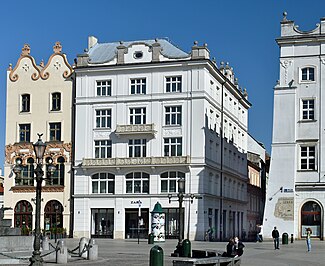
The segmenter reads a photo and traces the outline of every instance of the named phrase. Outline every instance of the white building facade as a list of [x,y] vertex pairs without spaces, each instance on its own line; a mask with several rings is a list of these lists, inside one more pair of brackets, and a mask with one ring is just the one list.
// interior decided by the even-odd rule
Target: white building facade
[[323,18],[314,30],[304,32],[299,30],[293,21],[287,20],[285,12],[281,25],[281,37],[277,39],[280,50],[280,79],[274,89],[274,109],[272,154],[266,201],[264,220],[264,231],[265,237],[270,238],[273,227],[277,226],[281,234],[286,233],[299,239],[305,236],[306,228],[310,227],[313,231],[312,236],[323,239],[324,235],[325,173],[325,166],[323,157],[325,153],[324,131],[325,125],[324,110],[325,95],[323,91],[325,79],[325,19]]
[[[247,180],[247,125],[249,104],[246,91],[242,91],[234,78],[233,72],[229,65],[218,67],[211,59],[206,45],[200,46],[195,43],[190,54],[184,52],[166,40],[162,39],[114,43],[99,43],[95,37],[89,37],[87,52],[78,56],[76,69],[75,146],[74,237],[107,237],[119,239],[137,237],[137,228],[140,228],[141,237],[146,237],[151,231],[151,213],[156,203],[160,203],[165,213],[165,238],[177,238],[179,225],[177,193],[177,180],[185,176],[185,192],[187,196],[200,195],[201,199],[186,199],[183,204],[184,210],[184,238],[202,240],[209,227],[214,228],[213,237],[217,239],[224,239],[230,236],[240,235],[245,227]],[[168,195],[173,196],[170,203]]]
[[[37,66],[35,60],[30,54],[30,48],[28,44],[24,45],[22,52],[15,66],[10,66],[7,73],[6,129],[4,179],[4,206],[12,209],[5,212],[5,219],[11,219],[13,227],[27,228],[24,233],[34,230],[35,220],[35,191],[34,168],[36,160],[32,145],[38,140],[38,134],[43,134],[42,139],[47,145],[44,156],[43,169],[46,178],[48,163],[52,160],[57,169],[54,174],[52,181],[43,181],[42,188],[41,215],[41,229],[47,234],[51,234],[55,228],[61,234],[69,234],[71,220],[70,205],[70,191],[72,151],[71,131],[72,101],[72,81],[71,76],[73,71],[67,60],[66,56],[61,52],[62,46],[58,41],[53,48],[53,53],[45,65],[43,61]],[[23,169],[19,179],[13,171],[13,167],[21,162]]]

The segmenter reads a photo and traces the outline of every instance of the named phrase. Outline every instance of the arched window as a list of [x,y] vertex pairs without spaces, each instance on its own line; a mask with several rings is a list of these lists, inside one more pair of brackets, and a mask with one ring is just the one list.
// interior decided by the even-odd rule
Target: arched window
[[115,177],[113,174],[107,173],[98,173],[93,175],[92,174],[91,180],[92,178],[92,193],[106,193],[106,194],[110,193],[114,194],[115,190]]
[[17,203],[14,210],[14,226],[16,227],[23,228],[25,227],[31,230],[32,230],[32,210],[33,212],[32,206],[28,201],[22,200]]
[[176,171],[168,171],[170,172],[165,172],[161,174],[160,179],[161,177],[161,193],[167,193],[178,192],[177,184],[177,180],[181,178],[185,178],[185,173]]
[[306,67],[301,69],[301,81],[315,81],[315,68],[313,67]]
[[63,208],[62,204],[58,201],[54,200],[50,200],[46,205],[44,209],[44,226],[45,230],[50,230],[56,228],[63,228]]
[[[32,158],[28,158],[27,160],[27,164],[23,166],[22,165],[21,179],[16,180],[16,185],[21,186],[33,186],[34,184],[34,159]],[[19,158],[15,161],[20,160],[22,160]]]
[[142,172],[133,172],[126,175],[126,193],[149,193],[149,174]]
[[61,109],[61,93],[57,92],[53,93],[52,94],[52,109],[50,110],[55,111],[60,111]]
[[[64,185],[65,167],[65,159],[62,157],[57,158],[56,171],[54,172],[49,180],[45,180],[47,185],[62,186]],[[47,176],[49,176],[48,167],[51,162],[52,164],[52,158],[48,157],[45,161],[46,161],[46,170]]]

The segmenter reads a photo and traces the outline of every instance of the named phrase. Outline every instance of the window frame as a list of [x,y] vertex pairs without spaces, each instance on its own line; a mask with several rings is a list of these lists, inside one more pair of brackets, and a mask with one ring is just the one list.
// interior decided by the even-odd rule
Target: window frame
[[[165,79],[165,92],[168,93],[182,92],[182,76],[180,75],[177,75],[173,76],[166,76]],[[174,79],[176,80],[173,80]]]
[[147,79],[144,77],[140,77],[138,78],[130,78],[130,95],[137,95],[141,94],[145,95],[147,91]]
[[[49,140],[52,141],[61,141],[62,137],[62,123],[60,122],[50,122],[49,125]],[[50,128],[53,126],[54,126],[54,128]]]
[[[129,119],[130,125],[133,125],[146,124],[146,107],[130,107],[129,110]],[[137,110],[140,110],[140,113],[137,113]],[[140,123],[138,123],[138,119],[140,118]]]
[[[112,81],[111,79],[108,79],[104,80],[96,80],[96,96],[100,97],[111,96],[112,94]],[[105,88],[105,93],[103,93],[103,92]],[[104,83],[106,84],[103,84]]]
[[[105,128],[111,128],[112,124],[112,109],[110,108],[106,108],[108,109],[96,109],[95,112],[95,127],[96,129]],[[105,123],[105,126],[102,125]],[[102,113],[105,112],[105,114]]]
[[164,155],[165,157],[169,157],[182,156],[182,137],[173,137],[171,138],[164,138]]
[[[309,83],[316,82],[316,67],[314,66],[303,66],[305,67],[301,67],[299,72],[300,78],[301,79],[299,79],[301,83]],[[313,79],[310,79],[311,75],[310,70],[313,69]],[[304,70],[306,70],[306,74],[303,73]],[[306,79],[303,79],[305,75],[306,75]]]
[[[125,193],[128,194],[149,194],[150,190],[150,176],[148,173],[144,172],[132,172],[125,175]],[[135,191],[135,183],[136,181],[138,186],[139,186],[140,190]]]
[[105,158],[111,158],[112,156],[112,140],[108,139],[104,139],[106,140],[94,140],[94,158],[102,159]]
[[[185,173],[180,171],[167,171],[160,174],[160,193],[178,193],[178,185],[177,183],[180,178],[184,178],[185,180]],[[163,187],[166,187],[167,189],[163,191]],[[163,183],[166,183],[166,185],[163,185]],[[171,189],[171,187],[174,188],[176,189]]]
[[[300,120],[303,121],[315,121],[315,99],[309,98],[304,98],[306,99],[301,99],[301,115]],[[307,105],[305,109],[304,107],[306,102]],[[306,113],[307,118],[304,118],[304,116]],[[311,101],[313,107],[309,107],[311,106]],[[309,117],[312,116],[312,118]]]
[[[23,113],[29,113],[31,110],[31,95],[27,93],[25,93],[21,95],[21,108],[20,112]],[[27,97],[27,99],[24,98]]]
[[[165,126],[181,126],[182,124],[182,105],[173,106],[165,106]],[[175,108],[175,111],[173,111],[173,108]],[[174,119],[174,123],[173,121]],[[168,109],[170,110],[167,110]]]
[[[29,123],[22,123],[24,124],[19,124],[19,142],[30,142],[31,130],[31,124]],[[27,126],[28,128],[29,129],[24,128],[23,130],[22,126]],[[24,137],[23,139],[22,137],[22,133]]]
[[[61,92],[54,92],[52,93],[51,94],[51,111],[61,111],[61,106],[62,108],[61,103],[62,97]],[[57,96],[59,97],[54,97]]]
[[[100,172],[92,175],[91,176],[91,194],[115,194],[115,175],[111,173],[107,172]],[[94,184],[97,184],[97,187],[95,188]],[[101,189],[104,188],[103,190]]]
[[129,153],[129,158],[135,158],[142,157],[146,157],[146,153],[147,149],[146,144],[147,146],[147,140],[145,139],[129,139],[128,145]]
[[[299,161],[300,165],[299,169],[302,171],[317,171],[317,148],[316,144],[302,144],[304,145],[300,145],[299,154]],[[304,169],[303,165],[307,165],[306,166]],[[311,147],[314,150],[312,151],[311,152]],[[302,161],[305,160],[305,162]]]

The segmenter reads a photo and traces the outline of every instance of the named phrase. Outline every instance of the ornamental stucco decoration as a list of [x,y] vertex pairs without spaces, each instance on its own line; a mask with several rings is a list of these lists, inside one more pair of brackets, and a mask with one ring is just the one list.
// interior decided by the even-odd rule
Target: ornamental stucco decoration
[[[40,76],[40,71],[36,65],[35,62],[34,58],[30,55],[30,46],[26,43],[22,49],[22,52],[17,62],[16,66],[12,69],[12,67],[11,66],[8,70],[10,71],[9,75],[9,79],[13,82],[17,81],[19,79],[19,75],[16,73],[19,68],[22,68],[26,73],[30,73],[31,71],[31,79],[34,81],[38,80]],[[22,67],[20,64],[23,59],[27,59],[29,60],[24,60]]]
[[280,61],[281,66],[284,68],[284,81],[286,85],[288,81],[288,69],[291,65],[292,64],[292,60],[282,60],[284,61]]

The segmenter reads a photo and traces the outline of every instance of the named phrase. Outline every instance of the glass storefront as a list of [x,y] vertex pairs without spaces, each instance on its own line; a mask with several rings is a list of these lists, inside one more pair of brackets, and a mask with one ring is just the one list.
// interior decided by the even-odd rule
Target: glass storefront
[[[165,238],[168,239],[177,239],[179,235],[179,209],[177,208],[167,208],[163,209],[163,211],[165,214]],[[183,210],[182,220],[184,221],[184,207]],[[184,238],[184,232],[182,232],[182,238]],[[186,224],[184,222],[184,229],[186,228]]]
[[141,215],[139,218],[139,210],[138,208],[136,209],[125,209],[125,237],[126,239],[131,238],[138,238],[138,237],[143,239],[148,237],[149,231],[149,220],[152,217],[149,218],[149,209],[141,209]]
[[91,209],[91,237],[96,238],[113,238],[114,226],[114,208],[110,209],[106,208],[108,209]]
[[310,201],[303,205],[301,212],[301,237],[305,238],[306,234],[306,229],[309,228],[312,230],[312,236],[315,237],[320,237],[321,235],[321,208],[316,202]]

